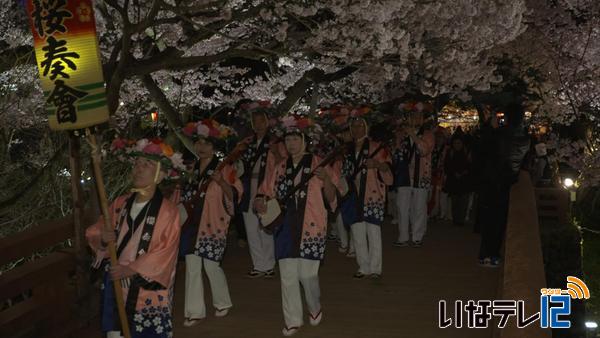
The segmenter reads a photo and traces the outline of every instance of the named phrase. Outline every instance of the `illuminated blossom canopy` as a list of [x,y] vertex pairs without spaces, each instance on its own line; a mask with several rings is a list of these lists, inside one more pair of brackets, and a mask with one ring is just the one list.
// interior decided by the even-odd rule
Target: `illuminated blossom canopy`
[[[434,98],[442,95],[467,99],[471,91],[486,91],[504,80],[496,71],[496,57],[506,54],[540,70],[547,76],[543,84],[530,84],[541,96],[537,111],[554,122],[568,123],[583,115],[592,116],[598,112],[597,78],[600,47],[597,2],[592,0],[573,1],[517,0],[451,0],[429,1],[405,0],[316,0],[294,1],[189,0],[185,1],[162,0],[142,1],[107,0],[95,2],[95,12],[110,106],[117,127],[126,128],[157,107],[173,130],[180,129],[192,113],[235,105],[240,99],[270,100],[280,112],[340,102],[377,103],[412,94],[426,95]],[[31,52],[31,37],[24,12],[15,1],[0,9],[0,49],[0,81],[3,100],[0,122],[7,127],[26,127],[44,122],[43,100]]]
[[[429,2],[399,0],[377,1],[186,1],[175,4],[171,1],[145,1],[136,6],[128,2],[112,0],[97,3],[95,10],[111,106],[125,125],[129,117],[144,110],[158,96],[151,88],[158,90],[177,111],[212,108],[234,103],[243,98],[266,99],[280,104],[287,110],[308,94],[324,99],[369,101],[374,102],[391,99],[409,92],[420,92],[433,97],[443,93],[459,94],[469,87],[484,89],[501,80],[494,73],[494,65],[490,59],[492,49],[514,39],[526,29],[522,19],[526,9],[524,1],[472,0],[452,0]],[[3,8],[3,30],[11,32],[4,39],[11,49],[32,45],[22,11],[17,8]],[[34,100],[41,106],[41,95]]]

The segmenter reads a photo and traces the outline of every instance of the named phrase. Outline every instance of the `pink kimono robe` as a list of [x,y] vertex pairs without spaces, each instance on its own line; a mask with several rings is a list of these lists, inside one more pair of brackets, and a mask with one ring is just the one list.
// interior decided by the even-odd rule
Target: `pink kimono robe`
[[[344,185],[342,180],[338,178],[342,177],[343,158],[341,155],[340,157],[333,161],[330,165],[330,169],[333,174],[337,179],[336,188],[338,197],[340,196],[344,196],[347,192],[348,187]],[[338,203],[340,203],[339,200]]]
[[[284,210],[285,214],[283,225],[274,231],[275,249],[275,256],[277,260],[287,258],[301,258],[313,260],[323,260],[325,248],[325,239],[327,232],[327,207],[332,210],[336,209],[337,198],[330,205],[326,202],[323,192],[323,182],[314,175],[303,188],[298,190],[295,195],[288,199]],[[306,154],[294,169],[291,156],[275,165],[274,170],[268,171],[265,179],[259,190],[259,194],[271,198],[281,198],[312,171],[322,161],[317,155]],[[338,183],[337,178],[329,166],[325,167],[334,184]]]
[[361,151],[357,153],[353,152],[345,156],[342,172],[349,186],[353,186],[350,190],[349,200],[342,210],[345,225],[349,226],[351,224],[364,221],[376,225],[382,225],[384,218],[387,186],[393,185],[393,174],[392,170],[388,170],[383,172],[373,168],[367,170],[365,163],[368,158],[377,150],[379,150],[372,158],[377,161],[386,163],[391,168],[391,158],[388,150],[384,148],[380,148],[380,143],[367,139],[363,143]]
[[434,133],[430,130],[423,130],[418,135],[418,140],[412,144],[411,157],[409,168],[411,187],[422,189],[428,189],[431,187],[432,179],[432,154],[435,144]]
[[[192,253],[203,258],[218,262],[222,260],[226,245],[226,239],[231,217],[235,211],[234,203],[238,203],[242,194],[242,186],[241,182],[237,176],[234,168],[230,165],[225,165],[222,170],[223,178],[232,186],[234,194],[234,201],[227,199],[221,187],[218,183],[211,181],[208,185],[205,192],[200,191],[200,202],[202,206],[195,242]],[[207,176],[211,176],[214,169],[212,161],[207,168]],[[199,181],[199,186],[203,183]]]
[[[170,337],[172,333],[172,298],[180,230],[178,208],[171,202],[163,197],[158,189],[154,196],[134,221],[128,214],[134,198],[131,194],[118,197],[109,208],[112,224],[118,232],[117,247],[119,263],[133,269],[137,274],[121,281],[129,326],[133,337]],[[114,297],[113,285],[108,273],[109,264],[105,264],[104,269],[102,327],[103,331],[114,331],[120,328]],[[101,245],[101,230],[104,225],[104,220],[101,216],[99,221],[86,230],[86,237],[90,246],[96,255],[96,266],[103,262],[108,263],[108,250]]]
[[258,145],[256,136],[247,137],[244,141],[250,145],[243,154],[241,159],[244,168],[244,172],[241,178],[244,194],[242,198],[241,207],[241,212],[249,212],[253,205],[253,201],[258,191],[258,189],[264,180],[267,172],[272,170],[277,157],[287,157],[287,152],[283,143],[278,140],[271,134],[266,134]]
[[187,241],[191,240],[191,248],[185,250],[184,254],[191,254],[217,262],[222,261],[227,241],[227,233],[229,229],[229,222],[235,211],[235,203],[239,202],[243,191],[241,182],[237,176],[234,168],[230,165],[225,165],[221,171],[223,178],[233,187],[233,201],[226,197],[220,185],[214,181],[210,181],[203,192],[198,190],[202,188],[203,183],[213,175],[214,171],[220,163],[217,157],[213,157],[212,161],[206,166],[203,173],[199,173],[196,168],[194,172],[194,181],[187,186],[182,198],[188,214],[189,222],[199,222],[194,224],[189,224],[193,231],[184,230],[183,236],[193,237],[182,239],[183,247]]

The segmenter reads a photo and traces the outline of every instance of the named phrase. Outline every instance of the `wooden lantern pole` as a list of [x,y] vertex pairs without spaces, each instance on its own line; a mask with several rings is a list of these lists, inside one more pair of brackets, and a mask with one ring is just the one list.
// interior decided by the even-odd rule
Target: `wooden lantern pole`
[[[108,208],[108,203],[101,169],[100,165],[101,161],[100,152],[97,144],[96,135],[86,128],[86,135],[90,144],[96,185],[97,185],[99,199],[104,221],[104,228],[107,230],[114,231],[111,220],[110,214]],[[131,335],[127,318],[120,280],[113,280],[113,283],[118,311],[121,324],[122,332],[125,338],[131,338]],[[111,266],[118,266],[118,261],[115,242],[109,242],[108,247],[110,258],[110,262]]]

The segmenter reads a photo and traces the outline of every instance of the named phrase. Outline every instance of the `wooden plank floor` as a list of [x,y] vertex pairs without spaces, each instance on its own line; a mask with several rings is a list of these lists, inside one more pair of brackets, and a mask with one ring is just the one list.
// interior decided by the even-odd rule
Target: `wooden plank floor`
[[[385,225],[383,239],[383,277],[379,280],[353,280],[352,275],[357,269],[355,259],[346,258],[338,252],[335,243],[328,243],[325,261],[320,270],[320,282],[324,315],[322,323],[317,327],[311,327],[306,318],[305,325],[295,337],[301,338],[308,337],[437,337],[491,337],[491,329],[438,329],[438,300],[445,299],[450,305],[457,299],[468,300],[493,299],[497,289],[498,269],[480,268],[476,263],[480,237],[472,233],[470,227],[457,228],[448,223],[435,223],[430,225],[423,248],[396,248],[391,245],[396,235],[395,226]],[[209,316],[200,325],[190,328],[183,328],[184,270],[180,265],[176,284],[175,325],[174,337],[179,338],[280,337],[283,320],[281,305],[280,283],[278,278],[251,280],[244,277],[250,265],[248,250],[239,248],[231,242],[223,264],[227,277],[234,307],[226,318],[214,318],[206,278],[205,291]]]
[[[474,300],[493,299],[496,294],[499,275],[499,269],[481,268],[476,264],[480,238],[467,227],[458,228],[448,223],[439,223],[430,224],[423,248],[396,248],[391,245],[397,233],[395,226],[385,225],[383,229],[383,277],[379,280],[353,280],[352,276],[358,268],[354,259],[347,258],[338,252],[335,243],[328,243],[324,264],[319,272],[324,315],[322,323],[317,327],[311,327],[306,318],[305,325],[294,337],[301,338],[325,337],[330,338],[367,338],[380,337],[437,338],[451,337],[462,338],[491,338],[491,329],[438,329],[438,301],[443,298],[453,305],[454,300]],[[225,338],[242,337],[259,338],[282,337],[283,320],[279,278],[252,280],[243,277],[250,266],[249,252],[230,241],[223,266],[227,276],[231,295],[234,306],[226,318],[217,318],[213,316],[208,283],[205,277],[205,289],[208,317],[198,326],[187,328],[182,327],[185,272],[183,265],[178,267],[175,295],[175,338]],[[99,319],[78,333],[74,337],[100,338]]]

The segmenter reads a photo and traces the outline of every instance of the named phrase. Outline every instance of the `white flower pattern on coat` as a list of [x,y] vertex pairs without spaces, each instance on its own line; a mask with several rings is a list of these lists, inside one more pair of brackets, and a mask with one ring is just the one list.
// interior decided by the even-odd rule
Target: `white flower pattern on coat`
[[[145,304],[147,306],[139,310],[134,314],[132,326],[135,326],[136,337],[149,337],[172,338],[172,318],[169,307],[157,305],[155,307],[151,299],[146,299]],[[162,298],[160,295],[159,300]]]

